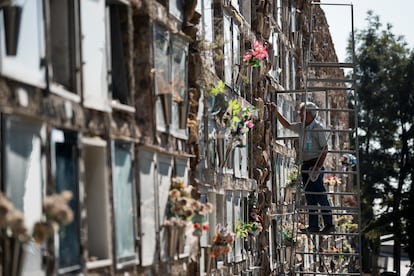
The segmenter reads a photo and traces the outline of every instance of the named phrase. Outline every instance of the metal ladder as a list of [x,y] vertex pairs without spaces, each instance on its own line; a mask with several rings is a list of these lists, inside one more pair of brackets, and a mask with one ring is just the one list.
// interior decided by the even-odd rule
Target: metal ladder
[[[309,47],[305,62],[306,77],[304,89],[284,91],[288,93],[300,93],[304,102],[324,99],[326,104],[318,109],[319,113],[324,116],[325,130],[303,130],[312,132],[319,131],[326,131],[330,141],[327,160],[331,161],[324,172],[325,176],[325,182],[328,178],[341,180],[342,184],[324,186],[328,189],[325,193],[311,192],[306,192],[300,186],[297,190],[294,205],[296,214],[294,223],[295,245],[292,251],[292,266],[291,271],[293,275],[362,275],[361,244],[361,229],[360,190],[357,124],[357,110],[358,104],[355,86],[354,62],[347,63],[334,61],[316,61],[311,56],[312,42],[314,38],[315,10],[324,5],[332,5],[350,8],[351,14],[352,53],[355,49],[353,18],[353,4],[330,4],[317,2],[311,4],[310,34]],[[320,233],[312,234],[300,234],[298,227],[298,222],[304,222],[311,211],[315,214],[321,215],[324,210],[333,215],[336,228],[334,233],[324,235]],[[332,207],[310,206],[305,204],[305,194],[326,194]],[[328,76],[318,77],[317,71],[323,68],[327,69],[332,68],[346,69],[352,78],[336,78]],[[341,93],[353,98],[353,107],[343,106],[331,106],[330,96],[336,93]],[[340,126],[337,122],[328,126],[330,119],[338,119],[340,115],[349,117],[349,126]]]

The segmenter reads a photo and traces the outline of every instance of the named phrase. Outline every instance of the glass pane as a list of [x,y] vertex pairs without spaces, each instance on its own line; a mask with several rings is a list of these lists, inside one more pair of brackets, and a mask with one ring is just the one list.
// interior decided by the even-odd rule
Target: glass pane
[[281,28],[282,26],[282,0],[277,0],[277,22],[279,27]]
[[17,56],[10,56],[6,55],[5,46],[5,29],[3,17],[5,12],[0,8],[0,44],[1,42],[0,51],[1,51],[0,60],[3,66],[1,66],[3,73],[30,83],[38,85],[43,85],[45,81],[45,70],[44,66],[41,66],[42,59],[45,55],[44,42],[43,17],[43,9],[42,0],[17,0],[15,4],[22,8],[21,14],[21,18],[17,48]]
[[73,17],[74,12],[73,1],[63,0],[50,0],[50,29],[51,51],[51,55],[53,74],[53,80],[62,85],[69,91],[73,92],[73,83],[72,64],[74,56],[74,45],[73,36],[74,32]]
[[176,17],[181,20],[183,20],[183,5],[184,1],[180,0],[169,0],[169,5],[170,13]]
[[[28,232],[31,233],[33,225],[42,218],[42,185],[43,181],[41,161],[41,146],[40,127],[32,122],[26,122],[12,117],[7,119],[6,123],[5,140],[5,157],[4,162],[5,194],[11,200],[15,207],[24,213],[25,224],[28,228]],[[24,264],[24,272],[31,272],[31,275],[44,275],[42,268],[42,253],[40,247],[36,244],[30,242],[26,248],[26,256]]]
[[186,101],[187,75],[186,64],[187,46],[185,43],[175,38],[172,43],[172,71],[173,73],[172,77],[172,81],[174,96],[178,98],[177,100]]
[[234,65],[233,70],[233,80],[235,81],[237,78],[239,70],[240,60],[240,36],[239,29],[237,25],[233,23],[232,25],[233,27],[233,45],[232,43],[233,49],[232,51],[233,55],[233,59],[232,64]]
[[[245,146],[241,148],[240,149],[240,153],[241,165],[240,163],[241,169],[241,177],[244,178],[248,178],[248,145],[249,145],[248,141],[248,137],[244,138],[246,139]],[[245,136],[247,136],[246,133]]]
[[187,44],[180,40],[175,36],[172,45],[172,86],[174,103],[173,108],[173,114],[172,118],[177,118],[173,122],[174,128],[179,128],[179,122],[182,111],[185,117],[187,113],[186,106],[187,108]]
[[83,74],[83,83],[84,103],[86,107],[102,110],[108,110],[108,79],[107,57],[106,34],[105,9],[105,0],[81,0],[81,20],[82,40]]
[[140,204],[141,226],[142,239],[141,240],[141,255],[142,253],[141,265],[144,266],[152,265],[156,257],[155,255],[156,245],[156,229],[155,196],[155,157],[154,153],[140,151],[139,155],[140,179]]
[[[233,196],[232,192],[227,192],[226,195],[226,204],[225,208],[226,212],[226,225],[228,230],[232,231],[234,230],[233,227],[233,205],[232,200],[233,202]],[[231,261],[233,261],[233,251],[232,251],[228,254],[230,262]]]
[[[240,192],[235,192],[234,205],[234,217],[236,221],[240,220],[241,221],[244,223],[244,221],[242,215],[241,205]],[[240,261],[242,256],[241,257],[242,244],[243,238],[237,238],[236,236],[235,241],[235,251],[234,253],[236,262]]]
[[110,244],[111,239],[110,222],[110,211],[108,180],[107,155],[106,146],[94,146],[84,144],[83,146],[85,173],[85,183],[87,220],[87,227],[88,237],[87,241],[88,245],[88,255],[96,257],[98,259],[109,259],[111,255]]
[[134,221],[135,214],[134,207],[134,191],[133,182],[132,159],[132,144],[115,141],[114,144],[113,169],[113,178],[115,221],[116,243],[116,255],[118,262],[123,260],[126,258],[135,258],[135,244]]
[[[157,168],[158,176],[158,188],[159,200],[158,204],[159,212],[159,225],[162,225],[166,219],[166,216],[168,196],[171,184],[172,162],[172,158],[165,156],[159,156]],[[167,233],[164,228],[160,228],[161,238],[161,254],[163,261],[166,256],[165,248],[169,248],[165,244],[168,242]]]
[[[162,94],[165,95],[171,94],[171,89],[169,71],[169,57],[168,53],[169,43],[169,36],[167,31],[158,26],[154,26],[154,36],[153,40],[154,54],[155,84],[156,95]],[[156,103],[156,118],[157,126],[164,126],[165,124],[163,115],[163,111],[162,102],[160,97],[158,97]],[[171,97],[165,96],[166,105],[171,106]],[[167,107],[166,111],[170,110]]]
[[74,220],[69,225],[61,227],[59,233],[59,268],[70,268],[68,267],[80,268],[80,262],[81,258],[80,253],[80,225],[79,202],[78,161],[77,138],[77,134],[73,132],[66,132],[58,130],[52,130],[52,141],[54,149],[55,159],[55,170],[56,192],[60,193],[65,190],[71,191],[73,195],[72,199],[69,203],[70,208],[73,210],[74,216]]
[[120,5],[110,5],[110,26],[111,48],[111,61],[112,83],[112,98],[118,101],[123,104],[129,104],[129,96],[128,73],[126,59],[125,55],[127,51],[126,45],[127,41],[124,41],[125,34],[128,30],[126,23],[127,13],[125,7]]
[[212,0],[204,0],[203,3],[204,4],[202,16],[202,21],[204,25],[204,29],[205,35],[204,33],[204,38],[206,42],[213,42],[213,28],[214,26],[213,21],[213,17]]
[[225,14],[223,17],[224,41],[224,80],[226,84],[231,85],[232,83],[232,54],[231,50],[232,38],[231,25],[231,21],[230,17]]
[[234,150],[234,176],[238,178],[242,177],[241,176],[241,166],[240,168],[241,160],[241,148],[237,147]]
[[158,178],[159,200],[159,207],[160,219],[159,223],[161,224],[163,223],[165,219],[166,207],[168,198],[168,194],[170,189],[171,183],[172,161],[172,157],[159,157],[158,166],[157,165]]
[[156,94],[164,93],[168,93],[170,89],[169,88],[169,77],[168,70],[169,66],[168,61],[168,52],[169,36],[167,31],[158,26],[154,26],[154,65],[156,77]]

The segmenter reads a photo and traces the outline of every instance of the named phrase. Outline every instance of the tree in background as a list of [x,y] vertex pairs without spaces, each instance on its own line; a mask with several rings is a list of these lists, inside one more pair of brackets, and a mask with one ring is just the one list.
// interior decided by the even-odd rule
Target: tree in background
[[383,30],[378,17],[370,11],[367,16],[368,26],[366,30],[357,30],[355,38],[356,88],[360,104],[358,112],[359,124],[360,159],[362,202],[362,226],[364,238],[368,241],[374,253],[379,253],[380,236],[387,234],[394,234],[394,270],[400,275],[401,244],[408,244],[411,261],[414,261],[414,239],[407,233],[414,233],[413,211],[414,197],[411,187],[414,177],[413,167],[414,121],[414,59],[402,37],[396,37],[392,32],[392,26],[388,24]]

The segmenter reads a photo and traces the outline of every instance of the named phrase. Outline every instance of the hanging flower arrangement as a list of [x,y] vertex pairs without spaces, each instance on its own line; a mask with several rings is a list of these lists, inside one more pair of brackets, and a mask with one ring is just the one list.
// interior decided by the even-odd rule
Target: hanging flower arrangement
[[215,234],[213,238],[213,242],[211,254],[211,257],[214,258],[221,256],[223,256],[231,252],[231,245],[234,241],[234,238],[235,234],[225,227],[223,226],[219,223],[216,227]]
[[197,229],[208,230],[208,225],[204,223],[205,217],[207,214],[212,212],[213,208],[212,203],[203,203],[191,197],[191,186],[186,186],[183,180],[178,178],[172,178],[172,186],[169,192],[167,207],[167,219],[164,223],[164,226],[186,226],[188,222],[193,222],[193,229]]
[[300,167],[297,165],[295,165],[289,169],[288,176],[288,186],[292,188],[296,186],[295,185],[298,179],[300,171]]
[[232,112],[232,116],[230,126],[230,130],[232,135],[235,136],[239,136],[244,134],[248,132],[254,126],[252,108],[248,107],[242,108],[239,102],[236,99],[229,102],[229,107],[231,108]]
[[249,234],[255,236],[257,236],[261,231],[262,233],[263,228],[261,223],[257,221],[246,223],[241,222],[240,220],[236,222],[235,231],[236,229],[236,235],[237,237],[246,238]]
[[267,48],[258,41],[255,41],[252,49],[247,52],[243,58],[243,61],[248,65],[254,67],[258,67],[263,65],[263,60],[265,60],[268,56]]
[[228,100],[224,93],[225,85],[223,81],[220,81],[218,86],[212,88],[209,94],[216,99],[215,106],[213,114],[216,118],[216,122],[217,126],[221,129],[230,130],[230,135],[234,138],[241,139],[243,134],[248,133],[250,129],[254,127],[254,116],[256,109],[253,107],[242,107],[242,105],[238,99]]

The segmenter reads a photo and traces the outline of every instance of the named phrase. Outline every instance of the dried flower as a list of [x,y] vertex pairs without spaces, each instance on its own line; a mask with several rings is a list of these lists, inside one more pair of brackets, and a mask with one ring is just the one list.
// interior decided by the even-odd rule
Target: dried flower
[[329,185],[333,186],[341,184],[341,181],[337,176],[333,175],[332,176],[328,176],[325,180],[324,183]]
[[26,234],[27,233],[27,229],[24,224],[24,215],[21,211],[17,210],[14,210],[10,212],[9,213],[6,219],[7,219],[7,223],[11,231],[13,236],[15,236],[19,238],[23,238]]
[[42,243],[49,239],[49,238],[53,236],[54,232],[54,228],[51,222],[38,222],[36,223],[35,223],[32,236],[37,243]]
[[173,189],[169,192],[169,196],[172,198],[178,198],[181,194],[179,190],[174,188],[175,189]]
[[201,229],[201,224],[204,220],[204,216],[213,210],[211,204],[207,205],[200,202],[191,197],[191,186],[187,187],[182,179],[178,178],[172,178],[172,187],[169,193],[167,208],[167,220],[164,224],[164,226],[186,225],[188,221],[193,221],[193,227],[197,229]]
[[68,203],[72,197],[72,193],[69,191],[64,191],[60,194],[56,194],[48,196],[44,199],[43,206],[47,219],[55,222],[61,225],[67,225],[72,222],[74,217],[73,212],[68,205]]
[[222,256],[230,252],[231,250],[231,245],[234,241],[234,233],[230,231],[219,223],[216,227],[215,234],[213,238],[213,243],[212,247],[211,256],[213,258],[220,256]]
[[1,193],[0,194],[0,227],[4,227],[6,226],[7,218],[8,213],[12,211],[14,208],[12,203]]

